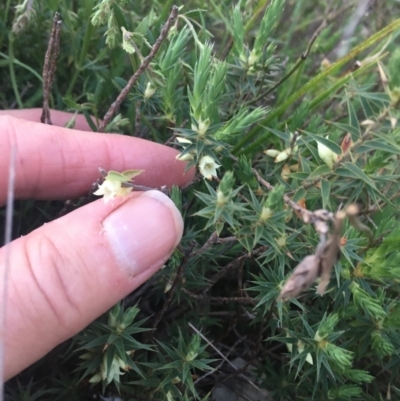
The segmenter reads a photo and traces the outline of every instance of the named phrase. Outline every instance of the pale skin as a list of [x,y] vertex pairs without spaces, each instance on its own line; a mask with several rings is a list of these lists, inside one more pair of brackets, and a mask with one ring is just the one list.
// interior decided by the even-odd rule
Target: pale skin
[[[10,268],[7,285],[5,330],[0,326],[0,332],[5,344],[4,372],[6,381],[43,356],[57,345],[74,335],[157,272],[172,253],[181,238],[183,230],[182,218],[170,199],[157,190],[115,199],[106,204],[100,199],[39,228],[27,235],[14,240],[10,247]],[[152,187],[184,185],[193,180],[194,170],[184,173],[185,163],[174,159],[178,152],[171,148],[128,136],[92,133],[82,115],[78,117],[74,130],[61,127],[72,117],[68,113],[52,111],[52,126],[39,123],[41,109],[0,111],[0,205],[6,204],[10,149],[16,148],[15,181],[15,198],[20,199],[70,199],[85,195],[99,176],[98,168],[119,171],[141,169],[145,172],[134,180],[137,184]],[[5,248],[0,248],[0,270],[5,266]]]

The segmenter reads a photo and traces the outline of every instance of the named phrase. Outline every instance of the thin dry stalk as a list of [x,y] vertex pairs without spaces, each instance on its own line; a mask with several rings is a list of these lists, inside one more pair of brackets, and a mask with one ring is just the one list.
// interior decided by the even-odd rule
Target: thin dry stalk
[[60,41],[60,35],[62,24],[59,13],[56,12],[53,19],[53,24],[47,50],[46,52],[44,65],[43,70],[43,108],[41,118],[41,122],[43,123],[52,125],[50,113],[49,98],[50,100],[51,89],[54,78],[56,67],[56,60],[59,53]]
[[169,31],[174,24],[177,18],[178,14],[178,7],[174,5],[168,18],[166,23],[162,29],[160,34],[156,41],[152,47],[149,54],[142,61],[137,71],[132,75],[127,84],[121,91],[117,98],[111,105],[109,109],[104,116],[99,128],[98,132],[104,132],[105,128],[109,123],[119,107],[130,91],[136,83],[141,74],[146,70],[156,55],[162,43],[168,34]]
[[[223,355],[221,351],[217,348],[197,329],[190,323],[189,322],[189,327],[203,339],[210,347],[214,349],[217,354],[221,356],[221,358],[229,364],[235,371],[239,370],[234,364],[227,359],[225,355]],[[243,375],[244,376],[240,376],[245,380],[252,386],[258,390],[260,390],[250,379]]]
[[141,107],[141,102],[139,101],[137,101],[135,111],[135,136],[137,137],[141,137],[140,129],[141,115],[141,110],[140,105]]

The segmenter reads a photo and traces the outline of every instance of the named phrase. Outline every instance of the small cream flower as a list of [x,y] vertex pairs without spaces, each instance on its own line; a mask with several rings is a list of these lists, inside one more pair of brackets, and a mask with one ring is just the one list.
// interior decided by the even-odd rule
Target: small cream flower
[[[338,161],[339,156],[327,147],[318,141],[317,144],[318,153],[321,159],[332,169],[335,162]],[[325,138],[329,139],[329,135]]]
[[113,199],[117,196],[124,196],[131,192],[133,188],[132,186],[128,187],[121,186],[124,183],[129,183],[136,176],[142,173],[142,170],[128,170],[122,173],[119,173],[115,171],[109,171],[105,178],[104,182],[99,186],[98,190],[93,193],[95,195],[104,197],[104,202],[107,203]]
[[217,176],[217,172],[216,169],[222,166],[215,162],[215,160],[211,157],[207,155],[205,155],[200,159],[199,164],[198,163],[200,173],[206,178],[210,180],[212,180],[212,176]]

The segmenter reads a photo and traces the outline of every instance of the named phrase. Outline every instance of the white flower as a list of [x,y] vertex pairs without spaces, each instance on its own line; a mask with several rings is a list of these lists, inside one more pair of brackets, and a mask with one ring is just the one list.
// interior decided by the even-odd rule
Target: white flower
[[117,181],[114,181],[106,180],[99,186],[98,190],[93,193],[95,195],[104,197],[104,202],[107,203],[111,200],[113,199],[117,196],[123,196],[128,194],[132,189],[132,187],[130,187],[126,188],[121,186],[121,182]]
[[122,184],[131,182],[132,178],[142,173],[142,170],[129,170],[122,173],[119,173],[115,171],[109,171],[105,178],[105,180],[93,194],[99,196],[104,196],[104,202],[107,203],[111,200],[118,196],[124,196],[128,194],[133,190],[133,186],[124,187]]
[[[339,156],[327,147],[318,141],[317,144],[318,153],[321,159],[331,168],[333,168],[334,163],[338,160]],[[329,135],[325,138],[329,139]]]
[[198,165],[199,167],[200,173],[206,178],[210,180],[211,180],[213,176],[217,176],[217,172],[216,169],[220,167],[220,165],[216,163],[214,159],[208,155],[204,155],[200,160]]
[[176,139],[179,143],[188,144],[192,144],[192,141],[184,137],[176,137]]

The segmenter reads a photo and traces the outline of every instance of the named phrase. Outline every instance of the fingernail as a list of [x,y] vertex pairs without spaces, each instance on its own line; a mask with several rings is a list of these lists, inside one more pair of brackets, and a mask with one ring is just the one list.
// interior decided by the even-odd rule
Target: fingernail
[[156,264],[162,265],[179,243],[183,232],[183,219],[171,199],[159,191],[153,190],[144,192],[138,197],[133,198],[123,204],[106,217],[103,223],[103,230],[118,263],[124,271],[131,276],[136,275],[149,268],[154,268]]

